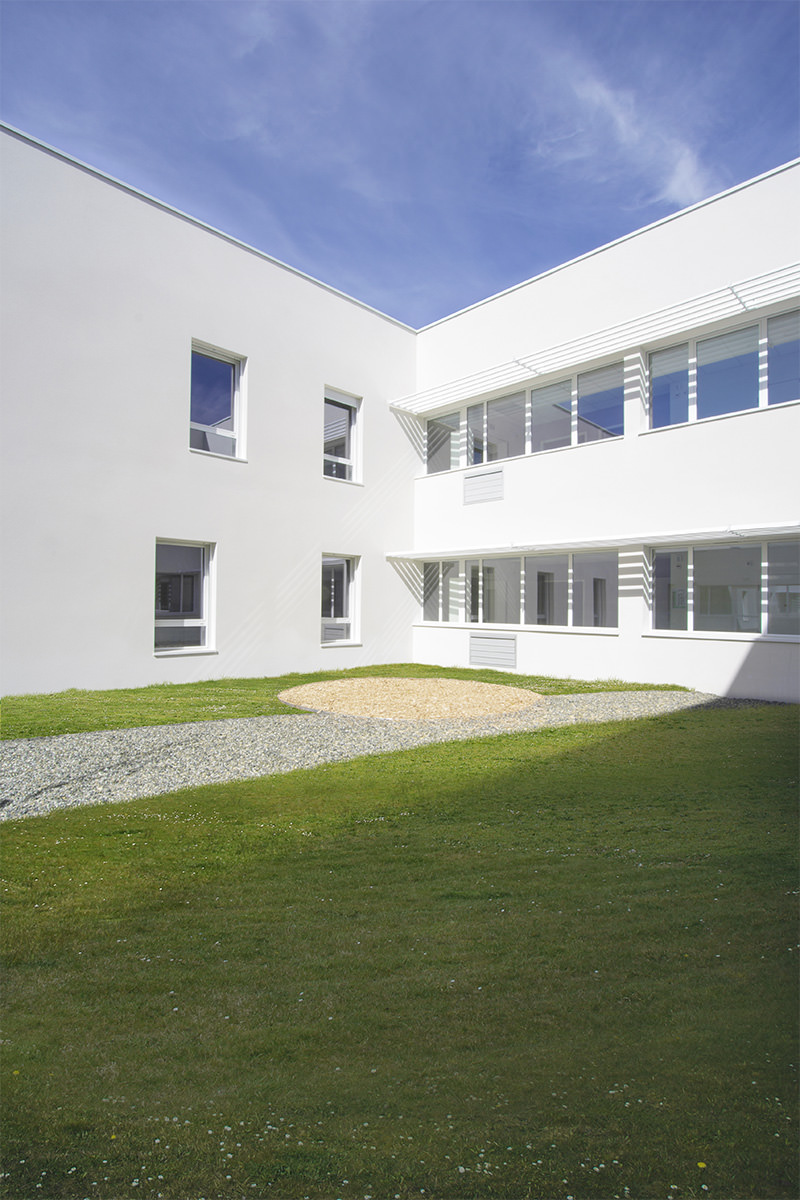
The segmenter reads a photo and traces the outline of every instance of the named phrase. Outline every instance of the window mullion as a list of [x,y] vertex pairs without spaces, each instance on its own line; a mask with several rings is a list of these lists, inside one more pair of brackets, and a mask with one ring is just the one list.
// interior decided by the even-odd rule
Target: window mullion
[[688,420],[692,422],[697,420],[697,356],[696,341],[691,341],[689,347],[688,378]]

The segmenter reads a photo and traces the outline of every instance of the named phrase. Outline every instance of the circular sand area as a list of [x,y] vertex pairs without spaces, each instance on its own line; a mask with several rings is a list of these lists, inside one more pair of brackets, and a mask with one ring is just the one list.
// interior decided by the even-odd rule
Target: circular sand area
[[364,677],[314,683],[281,691],[278,698],[286,704],[313,711],[386,719],[464,719],[522,711],[542,701],[540,695],[529,690],[509,686],[440,678],[398,678]]

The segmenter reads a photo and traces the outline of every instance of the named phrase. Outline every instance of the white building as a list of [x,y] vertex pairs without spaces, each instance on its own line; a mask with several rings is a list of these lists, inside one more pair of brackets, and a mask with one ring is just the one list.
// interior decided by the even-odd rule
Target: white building
[[417,332],[13,130],[3,130],[3,517],[2,688],[8,694],[339,668],[396,661],[497,666],[526,673],[676,683],[726,695],[798,700],[800,692],[800,522],[796,441],[800,412],[800,163],[789,164]]

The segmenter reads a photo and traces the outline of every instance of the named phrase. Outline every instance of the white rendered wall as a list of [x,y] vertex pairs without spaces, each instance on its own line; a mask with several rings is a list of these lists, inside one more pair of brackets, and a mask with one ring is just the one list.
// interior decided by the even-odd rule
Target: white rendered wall
[[420,331],[418,342],[418,391],[423,391],[535,352],[560,345],[782,267],[800,258],[800,164],[794,164],[618,241]]
[[[17,137],[3,136],[5,243],[3,253],[4,402],[2,688],[6,693],[135,685],[226,676],[250,676],[410,659],[415,603],[405,584],[384,558],[385,541],[410,541],[416,452],[387,401],[415,386],[415,336],[410,330]],[[216,654],[158,657],[152,652],[155,538],[216,543]],[[229,461],[188,451],[191,339],[247,357],[247,462]],[[362,397],[364,486],[330,480],[322,475],[323,393],[326,385]],[[361,646],[320,646],[320,574],[322,553],[359,556]]]

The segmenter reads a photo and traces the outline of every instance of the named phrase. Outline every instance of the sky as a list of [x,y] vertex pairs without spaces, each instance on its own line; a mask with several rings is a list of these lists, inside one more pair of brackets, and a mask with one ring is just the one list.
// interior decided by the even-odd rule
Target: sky
[[800,155],[800,5],[791,0],[310,0],[3,0],[0,4],[0,120],[417,328],[425,325]]

